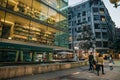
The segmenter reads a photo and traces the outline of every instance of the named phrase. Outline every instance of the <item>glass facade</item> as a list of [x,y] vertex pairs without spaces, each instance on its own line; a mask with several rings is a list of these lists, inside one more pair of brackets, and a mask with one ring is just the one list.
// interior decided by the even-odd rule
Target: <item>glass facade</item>
[[[54,48],[59,47],[68,49],[68,36],[67,13],[67,7],[68,3],[67,0],[23,0],[0,0],[0,38],[1,36],[0,43],[0,55],[2,55],[1,59],[0,57],[0,62],[13,61],[30,61],[28,62],[35,61],[35,60],[39,55],[39,54],[43,56],[47,59],[47,55],[46,54],[52,53]],[[9,60],[9,55],[11,55],[11,60]],[[7,58],[5,61],[4,58]]]

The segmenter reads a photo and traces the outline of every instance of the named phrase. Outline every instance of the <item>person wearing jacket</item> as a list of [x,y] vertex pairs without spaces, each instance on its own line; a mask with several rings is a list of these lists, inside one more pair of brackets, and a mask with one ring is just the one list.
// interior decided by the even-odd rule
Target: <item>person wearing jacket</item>
[[88,57],[89,65],[89,71],[95,70],[94,69],[93,64],[94,58],[93,53],[92,55],[92,51]]
[[99,54],[99,55],[97,59],[97,74],[99,77],[99,72],[102,67],[102,74],[104,74],[104,59],[102,55],[103,54]]

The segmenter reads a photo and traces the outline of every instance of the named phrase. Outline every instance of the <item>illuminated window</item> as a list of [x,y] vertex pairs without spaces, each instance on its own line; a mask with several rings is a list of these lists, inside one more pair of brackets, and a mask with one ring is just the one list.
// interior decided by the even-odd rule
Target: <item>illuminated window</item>
[[102,22],[105,22],[105,16],[102,16],[100,17]]
[[104,8],[100,8],[100,13],[103,14],[104,14]]

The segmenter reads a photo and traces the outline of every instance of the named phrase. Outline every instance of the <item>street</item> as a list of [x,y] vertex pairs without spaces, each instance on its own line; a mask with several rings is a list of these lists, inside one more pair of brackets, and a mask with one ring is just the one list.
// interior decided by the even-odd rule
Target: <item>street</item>
[[97,76],[96,71],[93,72],[89,71],[88,70],[88,66],[84,66],[76,68],[69,69],[65,70],[57,71],[47,73],[32,75],[22,77],[11,79],[8,80],[120,80],[120,61],[115,61],[114,69],[112,70],[111,71],[108,65],[108,62],[105,63],[105,68],[104,66],[105,73],[103,76],[101,72],[100,71],[100,76]]

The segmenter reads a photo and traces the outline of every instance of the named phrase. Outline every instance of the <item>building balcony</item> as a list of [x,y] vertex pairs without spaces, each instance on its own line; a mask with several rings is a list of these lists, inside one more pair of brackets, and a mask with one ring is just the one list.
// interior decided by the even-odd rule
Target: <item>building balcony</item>
[[101,29],[95,29],[95,32],[101,32]]
[[105,29],[102,29],[101,32],[107,32],[109,30]]

